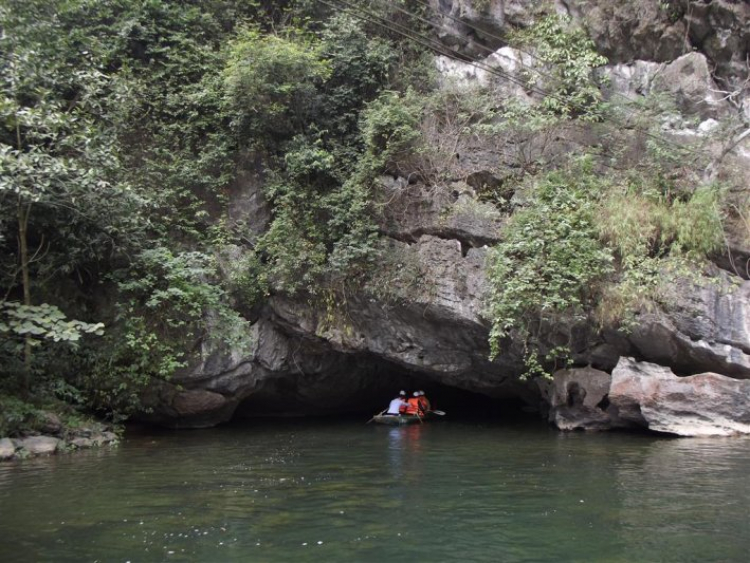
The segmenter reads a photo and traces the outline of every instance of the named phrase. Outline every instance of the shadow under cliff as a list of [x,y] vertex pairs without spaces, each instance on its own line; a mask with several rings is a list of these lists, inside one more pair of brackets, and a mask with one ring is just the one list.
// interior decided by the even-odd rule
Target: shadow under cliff
[[[497,398],[438,383],[423,376],[407,372],[390,372],[386,375],[375,369],[367,373],[351,374],[350,378],[357,378],[360,383],[354,391],[343,382],[328,381],[328,393],[311,395],[307,392],[311,387],[300,388],[298,378],[280,378],[265,382],[263,388],[241,402],[234,413],[233,420],[263,417],[300,417],[311,416],[368,417],[385,409],[401,389],[410,394],[416,390],[423,390],[434,408],[445,412],[453,419],[515,418],[529,416],[539,416],[522,399]],[[337,387],[345,391],[344,396],[331,393]]]

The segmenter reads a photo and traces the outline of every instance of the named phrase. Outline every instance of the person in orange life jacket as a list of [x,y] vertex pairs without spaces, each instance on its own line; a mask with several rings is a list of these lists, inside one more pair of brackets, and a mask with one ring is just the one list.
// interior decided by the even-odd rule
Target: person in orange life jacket
[[399,414],[407,414],[407,411],[409,407],[408,403],[406,399],[404,399],[404,401],[400,406],[399,410]]
[[429,400],[425,395],[424,391],[418,391],[419,395],[419,403],[420,409],[422,413],[426,413],[431,410],[431,404]]
[[405,410],[406,414],[414,415],[421,414],[420,410],[419,399],[419,394],[416,390],[413,394],[413,396],[408,399],[408,404]]
[[397,397],[390,402],[387,410],[387,414],[392,415],[397,415],[401,413],[401,408],[405,409],[407,405],[406,396],[406,392],[402,390]]

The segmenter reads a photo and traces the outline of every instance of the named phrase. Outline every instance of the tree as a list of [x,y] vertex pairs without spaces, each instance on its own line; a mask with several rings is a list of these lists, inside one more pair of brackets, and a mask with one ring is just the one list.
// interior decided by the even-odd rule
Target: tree
[[0,331],[6,338],[22,336],[24,365],[22,387],[27,393],[31,386],[32,348],[46,338],[75,342],[82,332],[100,332],[101,325],[66,320],[58,308],[48,304],[35,305],[36,295],[45,298],[47,281],[75,272],[80,278],[84,267],[111,252],[121,231],[125,230],[139,203],[126,186],[118,181],[118,160],[112,138],[106,134],[108,105],[104,101],[111,92],[112,80],[99,70],[96,58],[89,50],[73,53],[59,22],[59,13],[66,5],[33,1],[23,3],[7,2],[0,9],[0,53],[3,63],[0,73],[0,250],[2,301],[2,323]]

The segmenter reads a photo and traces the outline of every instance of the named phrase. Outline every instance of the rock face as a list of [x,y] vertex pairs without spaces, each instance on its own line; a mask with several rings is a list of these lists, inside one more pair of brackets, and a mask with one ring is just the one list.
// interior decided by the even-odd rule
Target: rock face
[[549,386],[547,399],[550,407],[549,421],[562,430],[607,430],[612,428],[612,416],[608,414],[609,404],[608,395],[610,391],[611,374],[588,367],[586,368],[561,370],[555,373],[552,382]]
[[673,60],[690,51],[691,47],[687,37],[686,25],[676,12],[670,11],[668,5],[673,3],[651,0],[637,0],[625,3],[600,0],[589,2],[582,0],[572,0],[563,2],[570,14],[583,23],[596,45],[598,50],[613,62],[627,62],[638,59],[662,62]]
[[509,0],[433,0],[433,8],[442,27],[441,38],[446,44],[469,54],[486,54],[486,47],[497,48],[509,30],[530,25],[537,17],[552,13],[566,13],[584,26],[596,44],[598,50],[614,64],[643,60],[657,62],[669,62],[693,51],[703,53],[715,69],[716,75],[728,86],[735,88],[748,76],[747,59],[750,42],[750,27],[746,24],[750,16],[750,5],[738,0],[688,1],[635,0],[625,3],[606,0],[568,0],[520,2]]
[[[377,195],[382,205],[381,217],[383,233],[397,240],[411,243],[418,242],[421,236],[428,235],[457,241],[473,248],[498,242],[505,218],[494,206],[477,201],[476,190],[467,182],[455,182],[446,187],[432,187],[421,184],[410,185],[404,178],[395,181],[381,180],[381,192]],[[499,160],[486,167],[484,177],[468,175],[468,179],[481,189],[489,185],[500,187],[504,180],[499,177]]]
[[431,0],[432,8],[441,24],[439,35],[441,41],[449,47],[474,54],[482,52],[487,43],[497,43],[507,22],[504,0],[497,1],[493,0],[481,3],[470,0]]
[[738,378],[750,379],[750,282],[741,281],[726,274],[717,274],[712,283],[700,287],[686,281],[676,284],[661,311],[642,315],[629,338],[635,352],[638,356],[663,365],[670,366],[678,373],[689,374],[711,371]]
[[701,53],[693,52],[681,56],[670,63],[657,63],[639,60],[629,63],[618,64],[603,70],[610,83],[608,90],[614,101],[618,101],[617,96],[626,96],[633,100],[641,95],[656,94],[668,95],[675,103],[678,109],[686,116],[699,116],[702,120],[719,119],[731,115],[732,109],[720,87],[714,80],[707,58]]
[[656,432],[685,436],[725,436],[750,433],[750,381],[739,380],[714,373],[705,373],[682,377],[675,375],[669,368],[648,362],[637,362],[632,358],[622,357],[611,375],[589,367],[558,371],[546,390],[550,407],[549,420],[562,430],[607,430],[615,428],[641,428]]
[[692,1],[683,16],[691,44],[706,55],[716,68],[715,72],[730,89],[734,89],[742,83],[748,74],[747,58],[750,38],[750,27],[746,24],[750,18],[750,5],[746,2],[739,2],[735,0],[716,0],[712,2]]
[[[450,385],[499,398],[534,396],[530,385],[519,383],[514,375],[522,371],[521,350],[512,349],[498,361],[489,362],[488,326],[482,315],[485,288],[484,263],[486,248],[463,248],[461,242],[422,234],[413,244],[393,240],[387,253],[395,263],[384,267],[368,292],[347,296],[345,302],[332,307],[311,300],[274,295],[250,334],[254,346],[246,357],[220,349],[205,348],[202,361],[174,377],[171,383],[153,388],[146,401],[153,412],[143,418],[175,427],[208,426],[229,420],[235,413],[244,416],[263,414],[321,414],[355,409],[376,409],[401,386],[427,387],[431,384]],[[410,271],[397,261],[407,253]]]
[[730,108],[718,86],[714,81],[706,57],[699,53],[689,53],[678,58],[661,69],[654,78],[653,87],[655,91],[672,94],[677,103],[679,109],[686,115],[700,115],[703,119],[724,117],[729,114]]
[[143,414],[142,419],[159,422],[166,419],[173,421],[169,426],[194,428],[209,427],[230,419],[237,404],[237,399],[229,398],[222,394],[203,389],[193,389],[183,390],[172,384],[164,384],[154,388],[144,399],[144,403],[147,408],[155,410],[156,414]]
[[245,162],[239,167],[236,180],[230,187],[229,202],[229,219],[233,222],[247,227],[247,235],[252,242],[265,230],[271,219],[271,210],[262,192],[263,180],[260,172],[261,168],[260,163],[248,158],[249,162]]
[[[487,246],[499,242],[510,213],[526,204],[522,189],[505,189],[530,162],[542,161],[551,167],[597,145],[592,128],[561,125],[536,146],[533,139],[496,137],[496,144],[468,141],[448,152],[445,182],[436,186],[416,171],[399,171],[400,177],[382,176],[373,189],[383,250],[377,274],[367,287],[349,293],[324,296],[274,294],[263,306],[246,314],[254,322],[243,348],[228,350],[207,338],[195,363],[149,393],[150,420],[175,427],[204,427],[227,421],[233,416],[326,414],[354,410],[376,412],[401,387],[447,386],[499,398],[517,398],[531,405],[545,403],[551,422],[563,430],[601,430],[634,427],[681,435],[747,433],[750,368],[750,281],[745,261],[750,252],[741,235],[731,239],[731,256],[717,256],[711,283],[679,280],[653,310],[641,314],[629,334],[606,330],[593,338],[586,327],[564,327],[567,334],[578,331],[573,359],[581,367],[557,372],[549,386],[520,382],[517,377],[523,370],[524,345],[508,340],[496,361],[488,360],[488,322],[483,313],[488,289],[485,277]],[[566,13],[588,30],[599,51],[611,60],[602,72],[610,81],[604,95],[611,100],[661,94],[672,100],[677,110],[659,126],[675,138],[703,138],[724,122],[750,123],[750,101],[739,89],[748,75],[750,3],[726,0],[677,2],[645,0],[624,3],[605,0],[431,0],[441,41],[505,75],[506,79],[464,61],[439,56],[435,60],[444,88],[475,82],[491,87],[499,99],[513,98],[534,105],[539,93],[525,86],[529,68],[541,63],[531,55],[505,44],[510,30],[521,28],[550,13]],[[272,216],[261,190],[264,179],[249,159],[229,193],[229,215],[235,223],[248,225],[247,239],[253,244]],[[715,170],[718,179],[728,166],[750,167],[750,135]],[[242,260],[242,247],[231,247],[224,256],[228,268]],[[625,150],[641,151],[628,131],[618,132]],[[715,156],[732,143],[706,146],[706,155]],[[498,197],[490,205],[481,196],[488,188]]]
[[[436,57],[436,65],[444,84],[474,82],[487,86],[496,86],[499,95],[512,96],[522,101],[529,102],[533,100],[532,93],[523,87],[528,69],[534,67],[537,62],[530,54],[508,47],[502,47],[495,51],[481,54],[481,65],[464,62],[453,57],[441,56]],[[499,80],[496,73],[501,73],[513,77],[510,81]]]
[[619,418],[618,424],[642,426],[654,431],[686,436],[725,436],[739,434],[750,434],[750,382],[737,380],[713,373],[706,373],[685,377],[677,377],[666,367],[644,362],[636,362],[629,358],[622,358],[613,372],[609,399]]

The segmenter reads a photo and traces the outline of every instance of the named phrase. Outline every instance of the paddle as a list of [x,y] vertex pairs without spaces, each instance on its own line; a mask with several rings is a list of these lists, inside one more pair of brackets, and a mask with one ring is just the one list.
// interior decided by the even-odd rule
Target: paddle
[[368,424],[373,421],[376,417],[381,415],[386,412],[387,409],[383,409],[381,412],[375,415],[369,420],[365,423]]
[[439,410],[430,410],[427,412],[440,416],[444,416],[447,414],[443,411]]

